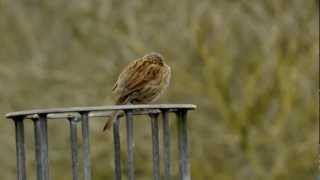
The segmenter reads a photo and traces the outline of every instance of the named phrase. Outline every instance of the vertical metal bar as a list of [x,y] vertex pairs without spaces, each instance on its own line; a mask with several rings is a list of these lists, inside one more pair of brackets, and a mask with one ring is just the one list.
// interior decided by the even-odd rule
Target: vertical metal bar
[[44,144],[44,154],[45,168],[47,177],[49,180],[49,176],[48,161],[48,139],[47,122],[47,115],[45,114],[40,114],[40,121],[42,121],[41,125],[43,130]]
[[152,144],[153,162],[153,172],[154,180],[160,180],[160,169],[159,152],[159,139],[158,116],[160,114],[149,114],[150,118],[151,116],[151,120],[152,138]]
[[24,133],[24,129],[23,118],[25,117],[17,117],[13,119],[15,124],[16,145],[17,166],[17,180],[26,180],[26,155],[25,150]]
[[121,180],[121,167],[120,150],[121,152],[120,143],[120,135],[119,130],[120,122],[118,118],[117,118],[113,125],[113,131],[114,149],[114,154],[115,172],[115,180]]
[[90,153],[89,144],[89,127],[88,116],[88,112],[81,112],[82,131],[83,145],[83,160],[84,180],[91,180],[91,173],[90,162],[89,151]]
[[41,159],[42,154],[41,153],[41,147],[40,145],[42,136],[41,135],[40,120],[38,119],[33,119],[34,125],[35,144],[35,154],[36,162],[37,176],[37,180],[45,179],[43,177],[43,165]]
[[46,114],[39,114],[39,118],[35,119],[34,120],[35,141],[36,154],[37,174],[37,179],[40,180],[48,180],[49,178],[48,159],[48,154],[47,125],[47,118]]
[[70,117],[69,119],[68,117],[70,128],[70,134],[71,148],[72,166],[72,174],[73,180],[78,180],[79,178],[78,172],[79,168],[78,155],[78,150],[77,133],[77,125],[76,118],[74,117]]
[[171,165],[170,160],[171,162],[170,147],[170,135],[169,118],[168,110],[164,110],[162,111],[163,123],[163,148],[164,154],[163,152],[164,158],[164,180],[170,180],[171,178]]
[[177,112],[178,120],[178,133],[179,153],[179,161],[180,179],[183,180],[190,180],[189,164],[188,159],[188,148],[187,129],[187,111],[185,110],[180,110]]
[[127,110],[125,113],[126,115],[126,119],[127,137],[127,141],[128,165],[128,178],[129,180],[133,180],[135,179],[134,174],[134,142],[133,125],[133,114],[131,110]]

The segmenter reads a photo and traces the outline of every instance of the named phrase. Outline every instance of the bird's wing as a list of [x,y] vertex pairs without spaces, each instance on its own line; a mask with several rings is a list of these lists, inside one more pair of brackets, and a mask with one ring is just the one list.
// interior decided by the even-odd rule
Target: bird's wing
[[159,78],[159,71],[160,71],[162,67],[158,65],[150,63],[149,61],[145,61],[141,60],[140,61],[136,60],[127,66],[124,70],[120,75],[114,88],[114,92],[119,96],[119,99],[123,99],[120,101],[125,101],[126,98],[132,93],[144,87],[153,80],[155,80]]
[[133,62],[129,63],[129,65],[125,67],[125,68],[120,74],[117,80],[112,89],[112,92],[116,94],[120,94],[122,91],[124,84],[124,80],[125,82],[127,78],[128,80],[128,75],[132,69],[134,69],[135,66],[137,66],[137,63],[139,59],[135,60]]

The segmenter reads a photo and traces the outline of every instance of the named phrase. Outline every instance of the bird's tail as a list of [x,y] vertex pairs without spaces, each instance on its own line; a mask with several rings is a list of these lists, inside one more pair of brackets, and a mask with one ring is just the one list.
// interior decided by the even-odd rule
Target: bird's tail
[[105,130],[109,131],[111,128],[113,124],[116,120],[118,115],[119,115],[119,111],[117,110],[115,111],[113,111],[112,114],[108,117],[107,121],[104,126],[103,129],[103,131],[107,131]]
[[[112,113],[107,120],[107,121],[103,129],[103,131],[110,130],[113,124],[117,119],[117,118],[122,112],[118,110],[113,111]],[[120,105],[125,104],[127,103],[129,99],[128,100],[128,96],[129,95],[125,96],[118,98],[118,99],[115,104],[116,105]]]

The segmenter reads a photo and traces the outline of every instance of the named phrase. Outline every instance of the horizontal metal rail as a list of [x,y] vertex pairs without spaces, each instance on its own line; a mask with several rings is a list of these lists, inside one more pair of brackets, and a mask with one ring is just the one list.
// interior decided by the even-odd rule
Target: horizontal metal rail
[[84,112],[89,112],[104,111],[125,110],[145,110],[160,109],[158,110],[165,109],[169,109],[173,111],[177,111],[179,109],[185,109],[192,110],[196,108],[196,106],[191,104],[152,104],[148,105],[125,105],[109,106],[105,106],[85,107],[74,107],[60,108],[40,109],[31,110],[14,112],[8,113],[6,114],[6,118],[12,118],[18,116],[25,116],[39,114],[45,114],[62,113],[79,112],[77,113]]
[[48,151],[49,151],[47,119],[65,119],[69,121],[70,127],[70,140],[72,176],[74,180],[79,180],[79,163],[77,133],[77,126],[81,123],[82,143],[82,148],[83,176],[84,180],[91,180],[90,145],[89,139],[90,131],[90,121],[92,117],[104,117],[109,116],[116,109],[124,112],[117,117],[113,127],[114,159],[115,168],[114,171],[114,180],[121,180],[122,176],[120,154],[121,149],[120,142],[120,118],[125,115],[127,147],[127,172],[129,180],[135,180],[134,145],[134,116],[139,115],[146,115],[150,117],[150,126],[152,134],[153,176],[153,180],[160,180],[161,175],[159,137],[159,115],[162,115],[163,129],[163,156],[164,180],[171,180],[170,130],[169,121],[169,113],[174,112],[177,116],[178,138],[179,162],[180,176],[180,180],[190,180],[190,168],[188,160],[187,116],[187,112],[196,108],[196,105],[186,104],[154,104],[150,105],[128,105],[110,106],[88,107],[76,107],[62,108],[40,109],[25,111],[14,112],[6,114],[7,118],[14,120],[15,124],[17,160],[17,180],[27,180],[26,161],[26,155],[24,133],[24,120],[29,119],[34,121],[35,155],[37,180],[50,180],[49,167],[49,162]]

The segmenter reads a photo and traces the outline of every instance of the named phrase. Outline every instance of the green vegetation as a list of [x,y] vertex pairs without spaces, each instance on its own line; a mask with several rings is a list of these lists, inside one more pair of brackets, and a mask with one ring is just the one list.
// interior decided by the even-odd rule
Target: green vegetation
[[[4,118],[5,112],[36,108],[75,106],[94,106],[112,104],[111,89],[113,84],[122,68],[131,60],[151,51],[161,52],[173,69],[173,77],[171,86],[160,103],[190,103],[198,105],[198,109],[190,114],[189,128],[191,150],[190,154],[193,180],[290,180],[315,179],[317,172],[317,163],[318,111],[319,106],[317,94],[319,55],[319,1],[285,0],[242,0],[238,1],[224,0],[202,0],[198,1],[184,0],[174,1],[170,0],[154,1],[139,0],[126,2],[114,0],[78,1],[57,0],[53,1],[33,1],[1,0],[0,5],[0,109],[2,119],[0,123],[0,179],[8,180],[15,178],[15,152],[13,124]],[[49,122],[50,175],[54,179],[71,179],[67,121],[58,120]],[[113,166],[111,137],[100,132],[105,120],[94,118],[91,122],[91,143],[93,180],[111,179]],[[145,121],[137,121],[136,130],[136,173],[139,180],[149,180],[152,172],[150,134]],[[32,122],[26,124],[29,179],[35,179]],[[177,168],[173,172],[177,177]]]

